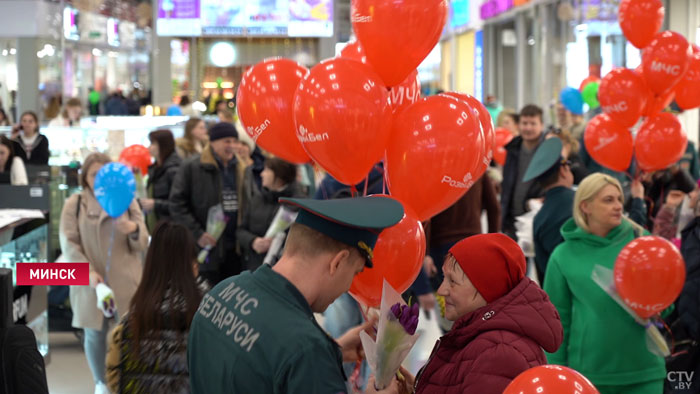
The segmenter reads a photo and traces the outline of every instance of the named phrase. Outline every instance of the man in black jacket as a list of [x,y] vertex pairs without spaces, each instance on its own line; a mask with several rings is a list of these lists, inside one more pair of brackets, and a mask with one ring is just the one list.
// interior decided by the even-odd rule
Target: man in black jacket
[[[241,273],[241,262],[236,250],[236,228],[237,228],[241,180],[237,179],[239,163],[234,155],[239,146],[238,133],[233,125],[226,123],[218,123],[209,129],[210,143],[203,150],[200,156],[193,157],[182,164],[174,180],[170,196],[172,219],[188,227],[201,248],[211,247],[207,261],[200,266],[200,274],[213,285],[230,276]],[[221,203],[227,221],[225,230],[218,240],[206,231],[209,208]]]
[[543,139],[543,112],[541,108],[535,105],[527,105],[520,111],[518,127],[521,134],[505,146],[507,153],[506,162],[503,170],[502,193],[501,198],[502,232],[516,241],[515,218],[527,212],[526,202],[530,198],[539,197],[542,193],[537,183],[532,180],[526,182],[522,181],[526,171],[538,147]]

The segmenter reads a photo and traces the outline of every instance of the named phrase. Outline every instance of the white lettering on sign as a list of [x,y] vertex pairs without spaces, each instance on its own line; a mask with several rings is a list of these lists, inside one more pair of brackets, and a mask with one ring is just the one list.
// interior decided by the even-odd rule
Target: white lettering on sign
[[619,135],[614,135],[610,137],[603,137],[599,138],[598,143],[593,149],[594,151],[598,151],[604,148],[608,145],[617,140],[618,136]]
[[327,133],[319,134],[311,133],[301,124],[298,131],[297,136],[300,142],[304,143],[324,141],[329,139],[329,134]]
[[264,131],[268,128],[271,123],[269,119],[265,119],[265,121],[260,125],[256,127],[247,127],[247,131],[253,140],[257,142],[257,140],[263,132]]
[[607,106],[603,106],[603,111],[607,113],[616,112],[623,112],[628,110],[628,106],[626,102],[622,100],[622,102],[612,105]]
[[199,313],[207,319],[223,333],[227,336],[232,337],[234,342],[238,344],[249,353],[252,347],[260,336],[258,332],[240,317],[238,312],[244,316],[250,315],[259,305],[259,301],[233,282],[231,282],[219,292],[218,297],[214,297],[208,294],[205,296],[200,305]]
[[670,75],[676,76],[680,75],[681,66],[677,65],[671,65],[667,64],[657,61],[653,61],[651,65],[651,70],[657,72],[663,72]]
[[26,316],[28,311],[28,296],[25,294],[13,302],[13,322],[17,322],[20,319]]
[[453,180],[449,175],[444,175],[440,183],[446,183],[450,186],[456,188],[461,188],[468,189],[472,187],[474,183],[471,173],[468,173],[464,176],[463,181]]

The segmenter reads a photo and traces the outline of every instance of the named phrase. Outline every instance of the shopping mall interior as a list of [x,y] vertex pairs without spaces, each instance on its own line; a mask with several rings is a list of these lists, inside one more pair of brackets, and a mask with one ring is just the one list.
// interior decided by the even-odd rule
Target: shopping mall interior
[[[700,0],[0,0],[0,393],[374,393],[590,393],[679,394],[700,393],[700,111]],[[21,278],[24,263],[82,263],[81,282]],[[406,352],[378,346],[397,321],[407,330],[399,340]],[[407,304],[410,308],[392,313],[391,302]],[[392,220],[393,202],[404,212]]]

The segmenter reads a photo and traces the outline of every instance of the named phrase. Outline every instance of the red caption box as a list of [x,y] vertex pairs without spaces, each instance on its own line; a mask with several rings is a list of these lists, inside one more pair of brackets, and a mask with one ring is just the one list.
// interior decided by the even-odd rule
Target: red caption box
[[89,285],[89,263],[18,263],[16,266],[16,282],[18,286],[52,285]]

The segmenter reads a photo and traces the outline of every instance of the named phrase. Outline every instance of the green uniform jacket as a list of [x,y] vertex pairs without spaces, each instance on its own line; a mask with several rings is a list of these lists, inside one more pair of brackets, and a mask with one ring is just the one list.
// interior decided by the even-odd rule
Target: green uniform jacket
[[565,241],[554,250],[547,267],[544,289],[559,312],[564,331],[564,341],[557,352],[548,354],[548,363],[571,367],[586,376],[596,385],[625,385],[665,379],[666,371],[664,359],[653,354],[647,349],[644,329],[605,292],[591,278],[594,266],[598,264],[613,270],[616,258],[623,247],[635,238],[635,230],[629,222],[624,221],[604,238],[588,233],[580,229],[572,218],[563,225],[561,232]]
[[232,393],[248,394],[287,393],[331,394],[346,393],[345,378],[342,368],[342,355],[337,343],[319,327],[305,298],[289,281],[275,272],[266,264],[253,273],[248,271],[223,281],[205,295],[191,325],[188,347],[188,360],[192,392],[203,394]]

